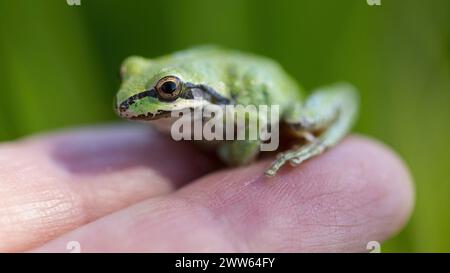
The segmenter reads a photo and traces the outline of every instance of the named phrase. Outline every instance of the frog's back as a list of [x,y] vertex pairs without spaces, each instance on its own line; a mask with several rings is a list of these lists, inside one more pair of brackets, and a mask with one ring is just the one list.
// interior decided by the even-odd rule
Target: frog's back
[[301,98],[301,89],[293,79],[284,70],[278,63],[268,58],[246,53],[239,51],[226,49],[214,46],[200,46],[178,52],[172,55],[162,58],[172,58],[173,62],[186,66],[185,70],[197,71],[198,80],[203,83],[207,84],[213,81],[220,81],[227,87],[222,90],[217,91],[229,93],[224,95],[229,96],[234,98],[237,104],[247,105],[251,104],[258,105],[264,104],[275,105],[280,105],[282,111],[294,102],[298,102]]

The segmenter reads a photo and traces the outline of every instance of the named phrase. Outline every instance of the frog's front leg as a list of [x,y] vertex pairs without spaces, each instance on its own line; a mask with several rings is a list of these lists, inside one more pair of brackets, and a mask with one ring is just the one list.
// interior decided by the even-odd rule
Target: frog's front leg
[[[228,109],[232,111],[231,114],[234,118],[233,118],[235,138],[234,140],[225,141],[219,146],[218,153],[219,157],[228,165],[233,166],[239,166],[251,163],[256,157],[259,154],[261,141],[260,140],[258,127],[254,125],[265,126],[266,124],[265,120],[258,114],[257,109],[250,106],[248,108],[238,106]],[[244,123],[239,124],[238,120],[245,121]]]
[[326,149],[336,144],[350,129],[356,116],[358,108],[358,98],[356,90],[350,84],[337,84],[337,85],[321,88],[316,91],[310,96],[301,109],[298,117],[286,117],[288,124],[298,135],[303,137],[307,140],[307,144],[291,150],[281,153],[266,172],[266,175],[273,176],[286,162],[290,162],[294,167],[300,164],[304,161],[321,153]]
[[231,141],[227,141],[220,145],[218,152],[219,156],[227,165],[234,166],[238,166],[245,165],[253,161],[259,152],[260,146],[260,141],[256,140],[235,140]]

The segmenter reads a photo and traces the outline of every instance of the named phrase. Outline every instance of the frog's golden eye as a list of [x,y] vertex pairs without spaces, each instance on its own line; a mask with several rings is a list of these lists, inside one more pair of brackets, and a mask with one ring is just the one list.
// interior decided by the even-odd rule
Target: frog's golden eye
[[163,99],[173,100],[177,98],[181,93],[182,89],[182,83],[180,79],[174,76],[166,76],[159,80],[155,87],[156,91],[157,91],[159,96]]

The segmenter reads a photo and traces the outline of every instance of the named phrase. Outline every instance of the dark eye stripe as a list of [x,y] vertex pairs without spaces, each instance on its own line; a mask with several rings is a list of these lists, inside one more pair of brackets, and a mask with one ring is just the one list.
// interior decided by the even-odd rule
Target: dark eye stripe
[[[215,90],[212,88],[206,85],[202,84],[198,84],[186,83],[186,87],[190,89],[197,88],[204,92],[205,93],[210,97],[210,101],[215,104],[219,104],[223,105],[232,103],[231,102],[231,100],[225,97],[224,97]],[[192,97],[192,93],[191,91],[191,95]]]
[[[216,91],[214,89],[202,84],[198,84],[186,83],[187,90],[180,95],[181,98],[188,99],[194,99],[191,89],[197,88],[204,92],[208,96],[208,100],[215,104],[219,104],[223,105],[232,103],[228,98],[226,98],[221,95]],[[130,97],[125,101],[121,103],[118,109],[121,112],[125,111],[133,104],[137,101],[145,97],[151,97],[156,98],[163,101],[173,101],[169,99],[163,99],[159,97],[155,89],[153,87],[152,89],[141,92]]]
[[157,94],[155,90],[152,87],[152,89],[141,92],[130,97],[125,101],[121,103],[118,109],[122,112],[127,110],[130,106],[131,105],[135,103],[136,101],[145,97],[152,97],[157,98]]

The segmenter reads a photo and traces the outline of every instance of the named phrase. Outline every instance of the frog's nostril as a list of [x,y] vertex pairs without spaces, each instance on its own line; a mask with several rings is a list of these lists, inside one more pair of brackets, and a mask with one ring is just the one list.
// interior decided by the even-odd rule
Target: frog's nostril
[[124,102],[120,104],[115,103],[115,111],[117,114],[119,116],[123,118],[128,118],[129,114],[128,107],[129,109],[128,103]]
[[128,100],[124,101],[118,105],[118,111],[122,113],[127,111],[128,110],[130,105],[134,103],[134,99],[130,98]]

